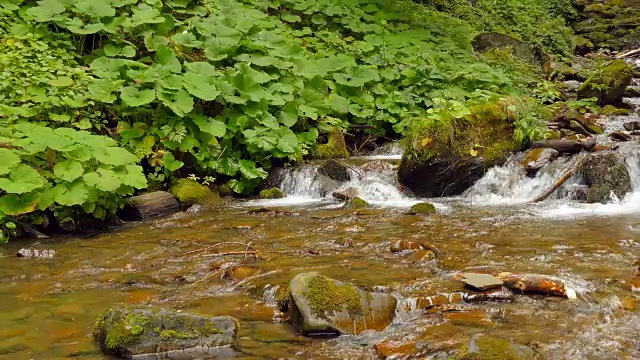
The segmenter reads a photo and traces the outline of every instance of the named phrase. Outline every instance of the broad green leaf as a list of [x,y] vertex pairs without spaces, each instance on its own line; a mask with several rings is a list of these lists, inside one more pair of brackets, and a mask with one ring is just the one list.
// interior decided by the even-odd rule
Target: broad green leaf
[[179,116],[183,116],[192,111],[194,105],[194,101],[192,97],[188,92],[184,90],[179,90],[176,94],[172,94],[164,92],[158,92],[158,98],[163,104],[171,109],[175,114]]
[[0,213],[11,216],[16,216],[25,214],[33,212],[37,209],[38,202],[40,197],[38,192],[34,192],[36,193],[24,194],[20,196],[16,194],[8,194],[0,197]]
[[98,169],[97,171],[88,173],[83,176],[83,180],[88,186],[93,187],[99,190],[109,192],[113,192],[117,190],[122,183],[120,177],[113,171],[109,169]]
[[55,196],[54,201],[61,205],[68,206],[81,205],[86,202],[87,198],[89,195],[89,190],[86,185],[83,179],[79,179],[71,183],[63,183],[59,184],[53,189]]
[[144,89],[140,90],[138,86],[127,86],[121,90],[120,96],[125,105],[132,107],[136,107],[148,104],[155,100],[155,90],[149,89]]
[[201,131],[208,133],[215,137],[223,137],[226,132],[226,124],[220,121],[210,118],[203,116],[197,116],[193,118],[193,122],[199,127]]
[[18,164],[11,172],[8,178],[0,178],[0,188],[6,192],[12,194],[24,194],[40,188],[46,184],[46,180],[34,169],[28,165]]
[[100,162],[104,164],[116,166],[122,166],[128,164],[136,163],[138,159],[137,157],[125,149],[118,147],[101,147],[97,148],[92,148],[91,151],[94,158]]
[[281,16],[281,19],[286,22],[293,23],[299,22],[302,20],[299,16],[290,14],[285,14]]
[[165,19],[160,12],[156,8],[152,8],[145,4],[142,4],[139,8],[134,10],[133,14],[129,20],[129,24],[131,27],[135,27],[146,24],[156,24],[161,23],[165,21]]
[[287,133],[281,136],[278,142],[277,147],[279,150],[285,153],[295,153],[299,147],[298,140],[297,136],[293,132],[289,130]]
[[125,176],[121,177],[121,180],[124,185],[127,185],[137,189],[142,189],[147,187],[147,180],[144,174],[142,167],[134,164],[129,164],[124,167],[126,174]]
[[68,77],[60,77],[49,81],[49,84],[56,87],[66,87],[70,86],[74,83],[72,79]]
[[52,121],[63,122],[68,122],[72,119],[71,118],[68,114],[55,114],[53,113],[49,115],[49,116]]
[[84,0],[80,0],[75,3],[75,10],[80,13],[87,15],[91,17],[112,17],[116,15],[115,8],[111,7],[110,2],[106,0],[89,0],[91,1]]
[[241,173],[245,178],[250,179],[259,179],[264,178],[269,174],[261,168],[256,168],[255,162],[248,160],[239,160],[239,169]]
[[184,64],[189,73],[193,73],[201,75],[216,76],[220,74],[216,69],[216,67],[212,65],[207,62],[192,62]]
[[183,162],[176,160],[173,154],[168,152],[169,153],[165,153],[162,159],[162,163],[165,168],[171,172],[176,171],[181,168],[184,164]]
[[380,78],[377,71],[373,69],[363,66],[357,66],[347,69],[346,73],[335,73],[333,76],[334,80],[339,84],[348,86],[357,87],[363,86],[365,84],[372,81],[376,81],[380,80]]
[[188,32],[182,32],[184,33],[179,33],[171,37],[171,40],[180,45],[193,48],[200,47],[201,47],[203,43],[202,42],[197,40],[196,36],[192,33]]
[[298,119],[298,115],[297,108],[296,104],[292,102],[293,103],[289,103],[283,107],[282,111],[280,111],[278,115],[278,119],[283,126],[292,127],[296,123]]
[[0,175],[4,175],[10,173],[17,165],[21,163],[20,157],[13,151],[5,148],[0,148]]
[[33,17],[36,22],[42,22],[51,21],[55,15],[58,15],[66,11],[62,0],[42,0],[37,2],[38,6],[30,8],[26,11],[26,14]]
[[202,75],[188,72],[184,76],[185,82],[184,80],[183,86],[190,94],[196,97],[206,101],[213,101],[220,95],[220,91],[217,89],[216,85],[217,81],[216,78],[210,75]]
[[165,45],[160,45],[156,52],[156,56],[159,64],[163,65],[172,72],[176,73],[180,73],[182,70],[182,66],[172,49]]
[[81,163],[75,160],[65,160],[57,163],[54,167],[54,174],[56,177],[65,181],[71,182],[82,176],[82,174],[85,172]]
[[88,94],[89,98],[102,102],[107,103],[113,103],[117,98],[113,91],[117,90],[121,86],[121,82],[115,82],[111,80],[105,79],[90,79],[88,85]]

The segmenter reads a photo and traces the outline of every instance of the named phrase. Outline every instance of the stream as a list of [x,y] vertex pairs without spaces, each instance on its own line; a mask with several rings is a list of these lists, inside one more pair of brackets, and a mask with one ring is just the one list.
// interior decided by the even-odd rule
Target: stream
[[[462,197],[427,199],[435,204],[439,214],[426,217],[406,214],[409,207],[425,199],[412,198],[395,181],[395,170],[402,154],[396,151],[367,157],[349,159],[351,180],[343,184],[332,183],[317,173],[317,164],[309,164],[287,172],[281,186],[288,198],[239,202],[217,210],[185,213],[159,220],[130,224],[98,236],[15,241],[0,249],[0,359],[106,359],[93,342],[90,331],[97,316],[115,303],[159,306],[211,315],[232,315],[240,321],[238,359],[312,358],[317,359],[378,359],[374,345],[387,339],[414,343],[423,350],[423,358],[443,359],[443,353],[467,344],[472,335],[486,333],[531,347],[551,359],[640,359],[640,281],[633,276],[640,254],[640,149],[635,141],[620,147],[632,178],[632,192],[607,204],[587,204],[570,200],[580,178],[571,179],[550,199],[537,205],[526,203],[552,184],[574,160],[563,157],[545,166],[534,178],[527,177],[515,157],[502,167],[492,169]],[[302,337],[279,316],[273,305],[275,290],[299,273],[313,271],[369,289],[391,293],[401,301],[393,322],[386,330],[324,341]],[[469,304],[467,311],[455,313],[417,311],[411,302],[415,297],[462,291],[462,284],[453,277],[459,271],[531,273],[561,277],[577,294],[577,300],[519,295],[510,303]],[[391,253],[389,246],[400,239],[431,243],[442,255],[440,264],[407,253]],[[373,206],[366,210],[345,210],[329,193],[352,187]],[[47,260],[15,258],[19,248],[55,249],[55,258]],[[250,267],[253,275],[247,280],[228,278],[226,269],[239,265]],[[258,258],[246,254],[246,247],[236,244],[206,247],[225,242],[250,243],[259,253]],[[610,119],[608,128],[615,129],[638,115]]]

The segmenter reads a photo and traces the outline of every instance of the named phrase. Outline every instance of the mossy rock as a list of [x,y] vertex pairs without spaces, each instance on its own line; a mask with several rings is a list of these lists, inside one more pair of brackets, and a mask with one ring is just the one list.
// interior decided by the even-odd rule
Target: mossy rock
[[317,273],[302,273],[292,279],[289,286],[292,303],[292,321],[296,328],[305,336],[320,337],[336,336],[342,334],[349,334],[356,335],[366,330],[382,331],[393,321],[397,301],[393,296],[381,293],[365,292],[351,284],[328,278]]
[[206,186],[200,184],[196,181],[189,179],[181,179],[176,181],[170,189],[170,193],[175,196],[183,208],[187,208],[193,205],[198,204],[207,207],[212,207],[220,204],[221,200],[219,194],[213,192]]
[[437,211],[434,205],[430,203],[425,202],[416,204],[411,207],[410,214],[417,215],[426,215],[435,214]]
[[160,358],[173,355],[188,355],[194,358],[201,356],[224,355],[228,356],[233,355],[238,326],[237,320],[227,316],[215,317],[207,317],[186,313],[179,313],[164,309],[152,308],[136,308],[123,305],[118,305],[99,316],[94,329],[94,338],[99,344],[104,353],[124,358],[129,358],[141,355],[156,355]]
[[481,335],[475,337],[470,340],[469,344],[463,347],[455,358],[457,360],[531,360],[535,359],[535,353],[530,349],[522,345],[515,344],[503,339]]
[[347,166],[342,162],[334,159],[330,159],[318,167],[317,172],[335,181],[342,182],[346,182],[352,180],[348,170]]
[[230,185],[226,184],[223,184],[218,187],[218,192],[220,196],[225,197],[229,197],[233,196],[234,193]]
[[262,199],[278,199],[285,198],[286,194],[281,190],[277,188],[270,188],[272,189],[264,190],[260,191],[259,196]]
[[484,52],[494,49],[500,49],[507,48],[511,50],[516,57],[522,60],[538,66],[543,67],[547,59],[547,55],[543,52],[541,48],[534,44],[528,43],[506,34],[497,32],[488,32],[479,34],[473,39],[472,44],[475,51]]
[[320,159],[328,159],[345,158],[349,156],[349,153],[346,144],[343,131],[338,130],[334,130],[328,134],[328,143],[324,144],[318,145],[316,153],[316,157]]
[[585,82],[578,90],[578,99],[597,98],[600,105],[620,104],[626,89],[631,83],[633,75],[633,68],[623,60],[615,60],[597,69]]
[[355,198],[348,199],[346,203],[345,204],[345,208],[352,209],[363,209],[369,207],[369,203],[363,199],[359,197],[353,197]]
[[631,178],[625,163],[623,159],[613,152],[600,152],[591,154],[583,163],[580,169],[582,175],[585,182],[589,187],[587,194],[587,201],[591,203],[604,203],[610,200],[610,194],[613,192],[618,198],[622,199],[626,194],[632,190]]
[[600,114],[606,116],[628,116],[631,112],[627,109],[622,108],[618,108],[612,105],[607,105],[601,109]]
[[521,101],[512,97],[476,105],[470,108],[471,114],[461,119],[452,119],[434,127],[422,128],[415,128],[406,140],[407,146],[398,171],[398,181],[419,197],[436,197],[458,195],[463,193],[485,174],[487,169],[504,163],[510,154],[519,149],[521,145],[513,139],[514,126],[512,126],[518,115],[511,110]]

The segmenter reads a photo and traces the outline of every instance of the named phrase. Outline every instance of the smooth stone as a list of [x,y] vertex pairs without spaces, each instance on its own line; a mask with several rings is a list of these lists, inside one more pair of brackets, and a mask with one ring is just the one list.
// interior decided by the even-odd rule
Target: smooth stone
[[503,281],[496,277],[488,274],[484,274],[464,273],[461,281],[469,288],[480,291],[485,291],[502,287],[503,285]]

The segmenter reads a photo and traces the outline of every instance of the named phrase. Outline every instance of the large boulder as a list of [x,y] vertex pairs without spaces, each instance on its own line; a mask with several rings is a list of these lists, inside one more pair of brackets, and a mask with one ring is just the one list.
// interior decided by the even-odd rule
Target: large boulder
[[590,203],[607,202],[610,198],[611,192],[621,199],[632,190],[630,174],[624,161],[621,157],[614,152],[609,152],[591,153],[581,166],[580,172],[585,182],[589,187],[587,194],[587,201]]
[[347,166],[343,163],[332,159],[325,162],[318,168],[318,173],[338,182],[348,182],[351,178]]
[[507,48],[511,50],[515,56],[522,60],[542,67],[546,63],[547,55],[536,45],[525,42],[509,35],[497,32],[489,32],[485,33],[481,33],[474,38],[472,44],[475,51],[480,52],[485,52],[494,49],[502,49]]
[[218,193],[214,192],[207,186],[200,184],[196,181],[191,179],[180,179],[173,184],[169,191],[178,201],[184,209],[196,204],[209,207],[215,206],[221,203],[221,199]]
[[150,308],[136,308],[118,305],[99,316],[94,329],[94,338],[106,354],[128,359],[133,358],[205,358],[233,356],[238,327],[237,320],[227,316],[209,317],[186,313],[180,313],[164,309]]
[[597,98],[600,105],[620,104],[624,95],[626,89],[631,83],[633,76],[633,68],[623,60],[615,60],[595,70],[593,74],[579,87],[577,94],[579,99]]
[[408,144],[398,171],[398,181],[420,197],[437,197],[461,194],[479,180],[490,167],[503,164],[511,153],[521,146],[513,139],[514,123],[518,113],[511,110],[520,100],[509,98],[472,106],[470,114],[462,118],[441,122],[437,127],[415,128],[407,140]]
[[292,302],[292,320],[297,329],[305,335],[321,337],[334,336],[342,334],[351,334],[356,335],[366,330],[382,331],[393,321],[397,300],[392,296],[387,294],[363,291],[351,284],[328,278],[317,273],[313,272],[300,274],[292,279],[289,286]]

